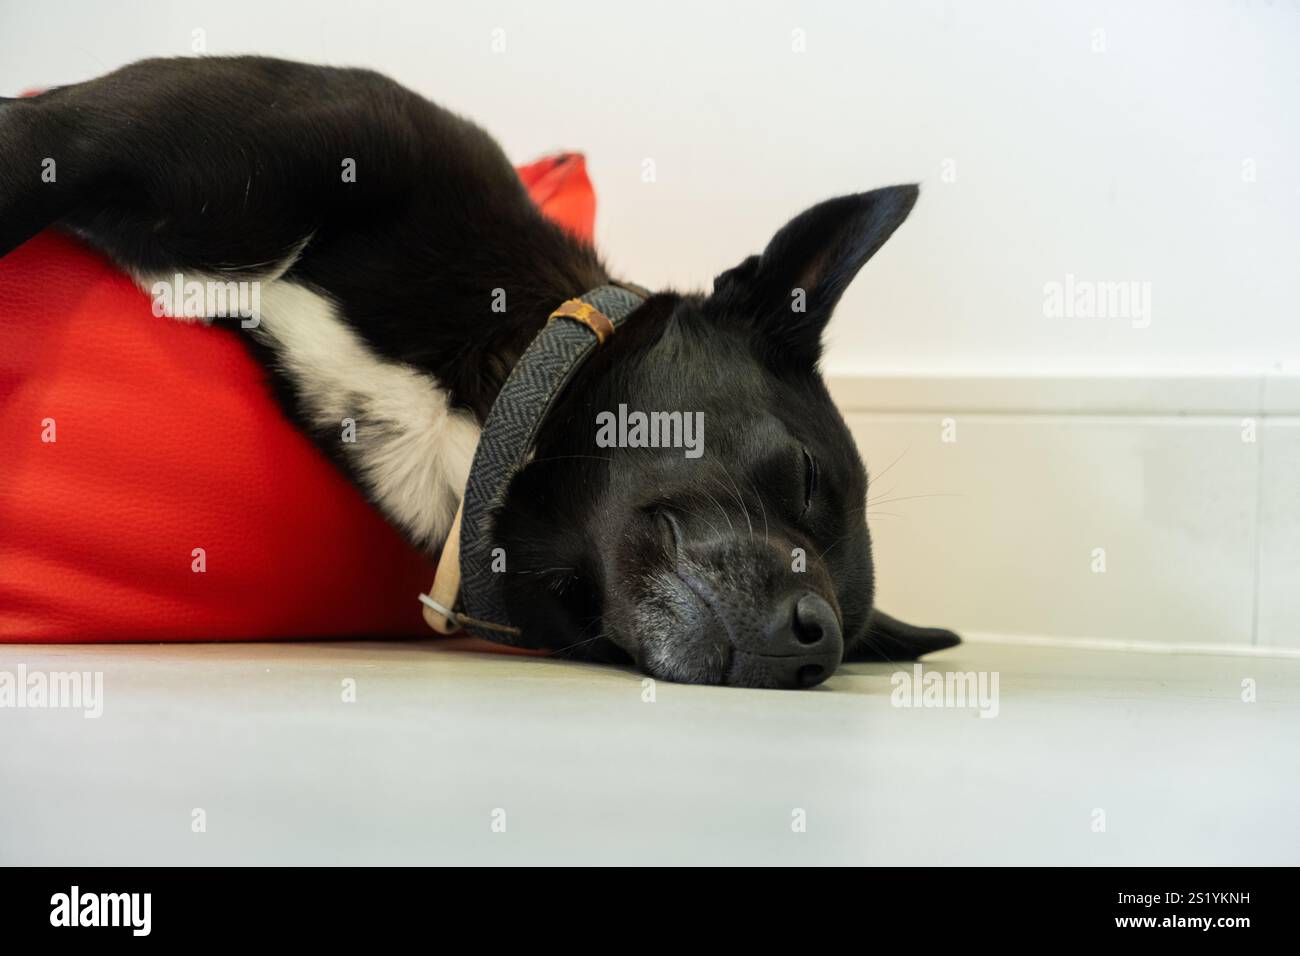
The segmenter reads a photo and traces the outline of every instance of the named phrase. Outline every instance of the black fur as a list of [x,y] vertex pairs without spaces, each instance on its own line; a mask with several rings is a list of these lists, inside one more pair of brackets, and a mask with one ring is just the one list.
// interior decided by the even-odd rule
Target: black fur
[[[874,576],[865,517],[866,471],[817,371],[821,334],[842,291],[909,213],[918,191],[902,186],[833,199],[808,210],[779,231],[764,251],[718,277],[711,295],[657,294],[580,370],[544,426],[534,459],[511,487],[496,535],[510,557],[505,589],[512,616],[534,643],[593,660],[633,660],[650,673],[676,680],[768,686],[808,685],[826,678],[840,659],[905,659],[958,642],[948,631],[917,629],[873,611]],[[0,104],[0,255],[53,223],[75,230],[131,270],[152,274],[182,269],[250,276],[307,244],[286,278],[321,290],[337,302],[344,319],[380,356],[427,371],[481,421],[509,370],[553,307],[611,278],[594,251],[542,217],[498,146],[484,131],[374,72],[241,57],[143,61],[96,80]],[[595,444],[595,415],[624,403],[633,409],[704,412],[706,454],[692,461],[678,449],[602,449]],[[36,181],[41,157],[58,157],[57,183]],[[290,415],[297,411],[294,388],[281,377],[277,388]],[[356,161],[356,183],[343,183],[339,165],[345,156]],[[489,310],[495,288],[508,291],[508,312]],[[794,571],[796,548],[806,554],[806,570]],[[315,435],[329,453],[337,436]]]

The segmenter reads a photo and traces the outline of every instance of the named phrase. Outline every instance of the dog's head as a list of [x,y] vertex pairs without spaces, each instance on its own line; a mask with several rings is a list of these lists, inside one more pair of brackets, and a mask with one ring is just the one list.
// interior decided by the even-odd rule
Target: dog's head
[[546,421],[534,458],[511,484],[496,528],[506,553],[504,595],[512,618],[536,642],[592,658],[630,658],[651,675],[677,681],[752,686],[812,686],[832,674],[848,643],[862,638],[872,606],[874,579],[865,511],[867,479],[859,454],[817,371],[823,330],[848,283],[909,214],[918,193],[912,185],[835,198],[809,209],[782,228],[763,251],[717,277],[711,295],[656,294],[582,368]]

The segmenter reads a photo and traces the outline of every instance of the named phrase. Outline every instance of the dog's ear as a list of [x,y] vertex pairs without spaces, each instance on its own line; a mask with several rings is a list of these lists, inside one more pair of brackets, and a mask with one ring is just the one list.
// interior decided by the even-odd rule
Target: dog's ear
[[913,626],[894,618],[875,608],[872,612],[867,630],[860,641],[846,649],[845,661],[882,661],[895,662],[915,660],[924,654],[958,645],[962,640],[957,634],[945,629]]
[[754,322],[775,355],[815,362],[820,352],[820,336],[842,294],[862,267],[906,219],[920,192],[916,185],[900,185],[826,200],[798,215],[777,232],[761,255],[753,256],[715,278],[713,293],[706,302],[706,310],[724,319]]

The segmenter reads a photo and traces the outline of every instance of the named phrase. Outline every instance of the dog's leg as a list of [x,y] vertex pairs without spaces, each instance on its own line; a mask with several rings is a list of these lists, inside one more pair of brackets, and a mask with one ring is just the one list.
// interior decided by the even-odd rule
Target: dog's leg
[[[254,283],[261,303],[255,321],[242,323],[266,350],[288,411],[350,474],[393,523],[422,547],[438,547],[451,521],[477,439],[478,427],[470,412],[456,408],[438,375],[379,345],[375,328],[397,316],[427,316],[428,293],[412,273],[423,265],[406,247],[422,223],[438,220],[427,210],[439,188],[422,146],[441,134],[480,156],[486,148],[441,110],[376,74],[253,58],[144,61],[91,81],[0,104],[0,255],[53,224],[72,230],[109,255],[148,292],[159,281]],[[519,190],[503,157],[501,180]],[[438,155],[456,157],[450,145]]]
[[875,608],[870,617],[867,630],[860,640],[846,649],[844,661],[887,661],[891,662],[914,660],[926,653],[954,646],[960,642],[960,636],[946,629],[917,627],[900,621]]
[[[348,194],[326,195],[329,181],[320,170],[313,174],[308,147],[294,142],[294,125],[309,125],[310,118],[288,120],[287,135],[268,141],[264,134],[275,108],[275,73],[252,64],[235,69],[231,61],[161,60],[141,62],[91,81],[0,104],[0,255],[56,222],[81,233],[132,272],[145,273],[177,268],[215,272],[265,272],[286,258],[319,221],[309,207],[327,208]],[[297,96],[286,94],[285,111],[298,111]]]

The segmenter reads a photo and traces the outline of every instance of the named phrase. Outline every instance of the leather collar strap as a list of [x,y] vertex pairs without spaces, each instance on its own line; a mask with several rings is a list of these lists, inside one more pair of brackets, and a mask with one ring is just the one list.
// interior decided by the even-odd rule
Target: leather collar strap
[[612,335],[621,322],[650,295],[645,289],[629,284],[609,284],[595,288],[577,299],[570,299],[557,308],[512,369],[485,420],[468,479],[464,498],[441,556],[431,594],[419,596],[425,607],[425,620],[443,634],[461,628],[492,641],[518,646],[529,646],[521,630],[511,624],[502,598],[500,562],[494,572],[494,521],[511,480],[527,462],[540,427],[561,392],[590,353]]

